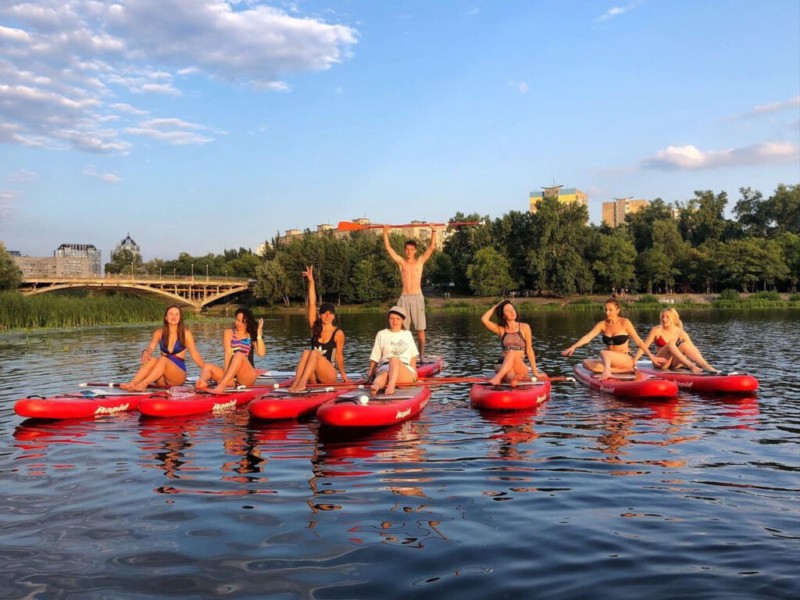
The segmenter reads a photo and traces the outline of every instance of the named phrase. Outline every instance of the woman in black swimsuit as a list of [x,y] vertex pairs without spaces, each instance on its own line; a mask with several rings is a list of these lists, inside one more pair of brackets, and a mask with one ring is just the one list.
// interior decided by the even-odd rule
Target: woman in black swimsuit
[[309,383],[319,383],[328,384],[336,382],[336,370],[333,365],[334,357],[343,382],[348,382],[344,364],[343,352],[345,337],[343,331],[334,325],[335,317],[335,306],[331,303],[323,303],[320,307],[318,316],[316,308],[316,292],[312,266],[308,266],[302,275],[308,279],[309,308],[308,317],[311,330],[311,347],[303,352],[298,363],[294,379],[288,389],[294,392],[303,391]]
[[606,319],[597,323],[590,331],[571,346],[562,352],[562,356],[568,357],[572,355],[577,348],[585,345],[601,333],[606,349],[600,352],[600,359],[585,359],[582,364],[586,369],[600,374],[600,379],[608,379],[613,373],[628,372],[634,370],[635,362],[629,351],[629,340],[632,339],[643,352],[647,354],[655,366],[659,364],[664,360],[654,356],[644,344],[630,321],[620,315],[621,307],[615,299],[610,299],[604,304]]

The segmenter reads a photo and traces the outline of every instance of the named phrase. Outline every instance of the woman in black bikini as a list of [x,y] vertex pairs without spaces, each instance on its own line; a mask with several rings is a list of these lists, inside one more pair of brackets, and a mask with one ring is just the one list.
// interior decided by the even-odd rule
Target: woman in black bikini
[[646,353],[655,366],[659,366],[663,363],[664,359],[654,356],[642,341],[629,319],[620,316],[621,307],[615,299],[608,299],[604,306],[606,315],[606,319],[597,323],[590,331],[571,346],[562,352],[562,356],[568,357],[572,355],[577,348],[585,345],[601,333],[606,349],[600,352],[600,359],[585,359],[582,364],[586,369],[600,374],[600,379],[608,379],[613,373],[628,372],[634,370],[635,362],[629,351],[629,340],[633,339],[642,353]]
[[[529,324],[517,322],[517,313],[513,304],[508,300],[502,300],[485,312],[481,319],[485,327],[500,337],[503,353],[500,360],[496,366],[496,375],[488,381],[491,385],[497,385],[505,380],[513,386],[518,379],[530,377],[530,371],[524,360],[527,354],[535,378],[547,378],[547,374],[538,370],[532,344],[532,332]],[[494,323],[491,319],[493,312],[496,316],[498,323]]]
[[[644,347],[649,348],[653,342],[658,348],[656,357],[662,359],[659,364],[653,363],[655,367],[664,369],[686,367],[694,373],[700,373],[704,370],[714,373],[719,373],[705,359],[693,343],[684,329],[678,313],[674,308],[666,308],[661,313],[660,319],[661,324],[652,328],[644,342]],[[634,361],[638,360],[644,352],[641,347],[634,357]]]
[[309,383],[317,383],[328,384],[336,382],[336,370],[333,365],[334,357],[343,382],[348,382],[344,364],[343,352],[345,337],[344,332],[334,324],[335,318],[335,306],[331,303],[323,303],[320,307],[319,316],[316,310],[316,291],[313,276],[313,267],[308,266],[302,275],[308,279],[309,309],[308,313],[309,325],[311,329],[311,348],[303,352],[298,363],[294,379],[288,390],[295,392],[303,391]]

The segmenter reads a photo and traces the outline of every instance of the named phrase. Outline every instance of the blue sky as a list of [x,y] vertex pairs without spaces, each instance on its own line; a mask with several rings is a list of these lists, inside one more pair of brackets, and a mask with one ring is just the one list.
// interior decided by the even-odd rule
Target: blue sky
[[0,5],[0,241],[24,254],[47,257],[61,243],[91,243],[102,250],[104,260],[128,232],[141,245],[145,259],[219,253],[228,248],[252,248],[286,230],[367,217],[375,222],[444,221],[459,211],[498,217],[512,210],[527,210],[529,193],[554,182],[588,192],[591,220],[599,224],[601,203],[620,196],[686,202],[697,188],[728,192],[731,209],[744,185],[770,195],[778,183],[800,184],[800,2],[796,0],[583,0],[423,0],[409,1],[349,0],[274,2],[251,0],[7,0]]

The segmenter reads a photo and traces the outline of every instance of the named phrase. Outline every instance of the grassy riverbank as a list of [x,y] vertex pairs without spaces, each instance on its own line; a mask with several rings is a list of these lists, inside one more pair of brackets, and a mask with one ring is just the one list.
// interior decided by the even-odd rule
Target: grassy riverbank
[[[46,328],[67,328],[119,324],[160,323],[166,306],[163,301],[143,296],[84,294],[49,294],[29,296],[9,292],[0,294],[0,331]],[[800,308],[800,294],[782,295],[772,292],[743,295],[730,291],[717,295],[700,295],[692,294],[627,296],[618,298],[627,311],[657,310],[671,305],[680,311],[685,310]],[[572,311],[588,311],[601,312],[607,295],[573,297],[568,299],[549,297],[513,298],[514,303],[520,313]],[[496,302],[498,298],[467,297],[445,298],[438,296],[425,297],[428,312],[461,312],[482,313]],[[387,311],[389,304],[376,304],[367,305],[346,305],[336,308],[340,314],[380,313]],[[299,304],[290,307],[276,306],[252,306],[255,314],[305,314],[306,308]],[[211,318],[231,317],[237,307],[229,305],[211,307],[204,315]],[[196,318],[190,308],[183,312],[187,320]]]
[[[45,328],[67,328],[117,324],[158,322],[162,321],[166,305],[162,300],[144,296],[84,294],[46,294],[30,296],[24,296],[18,293],[5,292],[0,294],[0,331]],[[192,310],[183,312],[188,318]]]

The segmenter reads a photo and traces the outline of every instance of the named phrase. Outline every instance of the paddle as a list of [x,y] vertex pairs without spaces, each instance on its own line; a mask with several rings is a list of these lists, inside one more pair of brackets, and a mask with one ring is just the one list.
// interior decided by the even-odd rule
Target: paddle
[[[113,382],[84,382],[78,384],[79,387],[96,388],[116,388],[121,389],[123,383]],[[165,386],[152,384],[146,387],[150,389],[160,390],[167,389],[171,386]],[[134,390],[124,390],[127,391],[136,391]]]
[[338,223],[337,229],[341,231],[360,231],[370,229],[382,229],[383,227],[398,228],[423,227],[444,227],[467,226],[474,226],[484,224],[478,221],[462,222],[436,223],[414,223],[395,225],[374,224],[366,225],[353,222],[342,221]]

